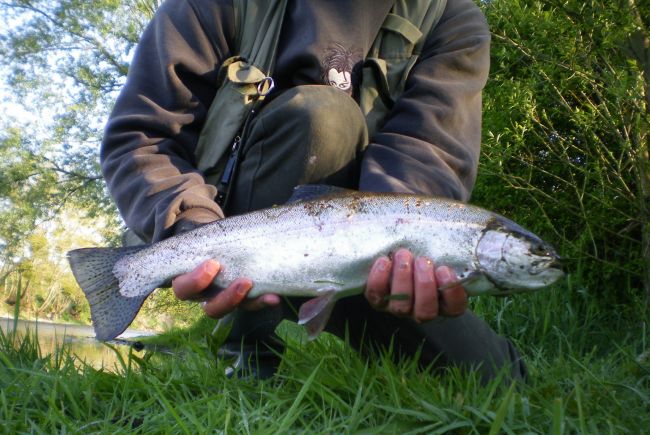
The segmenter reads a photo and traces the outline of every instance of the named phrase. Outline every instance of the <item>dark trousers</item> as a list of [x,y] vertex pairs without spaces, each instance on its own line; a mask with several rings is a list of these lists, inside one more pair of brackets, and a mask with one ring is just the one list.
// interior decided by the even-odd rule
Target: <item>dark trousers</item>
[[[285,203],[296,185],[314,183],[357,188],[359,175],[359,164],[368,136],[364,118],[356,102],[345,93],[328,86],[313,86],[295,87],[281,94],[267,104],[253,120],[249,134],[243,140],[242,156],[226,213],[232,215]],[[455,366],[479,370],[484,381],[493,378],[499,370],[507,367],[513,380],[525,377],[525,368],[517,351],[509,341],[495,333],[486,323],[470,312],[455,318],[440,318],[421,324],[372,309],[362,295],[341,299],[335,307],[326,330],[340,337],[347,337],[351,345],[361,351],[388,348],[392,343],[396,358],[419,354],[421,365],[439,367]],[[288,306],[302,301],[285,301],[282,305],[255,312],[237,311],[232,317],[232,329],[228,341],[234,345],[241,343],[271,345],[275,327],[285,318],[295,320],[295,312]]]

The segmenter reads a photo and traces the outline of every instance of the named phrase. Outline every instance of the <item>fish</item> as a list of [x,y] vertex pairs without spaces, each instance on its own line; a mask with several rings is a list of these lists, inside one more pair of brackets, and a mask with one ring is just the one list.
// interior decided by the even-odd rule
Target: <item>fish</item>
[[288,204],[224,218],[158,242],[141,246],[84,248],[71,250],[67,255],[73,274],[89,302],[92,322],[98,340],[110,340],[122,333],[134,319],[146,298],[156,289],[168,285],[172,278],[191,271],[204,261],[215,258],[222,266],[213,284],[220,290],[238,277],[248,277],[253,283],[248,299],[269,293],[285,296],[311,297],[299,308],[298,323],[306,327],[309,338],[315,338],[324,328],[335,303],[345,297],[362,293],[372,265],[379,256],[389,256],[399,248],[407,248],[416,256],[426,256],[436,264],[450,266],[459,279],[448,287],[462,285],[469,296],[510,294],[537,290],[553,284],[563,276],[559,255],[549,244],[509,219],[480,207],[444,198],[402,193],[373,193],[307,185],[298,187]]

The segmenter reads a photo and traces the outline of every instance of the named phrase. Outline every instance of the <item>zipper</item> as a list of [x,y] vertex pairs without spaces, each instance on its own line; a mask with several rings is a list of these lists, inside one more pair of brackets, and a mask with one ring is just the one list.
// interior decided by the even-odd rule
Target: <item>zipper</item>
[[221,206],[223,206],[227,197],[234,172],[239,155],[239,149],[241,141],[241,137],[237,135],[234,140],[231,149],[230,154],[225,166],[224,171],[217,187],[218,194],[217,192],[216,202]]

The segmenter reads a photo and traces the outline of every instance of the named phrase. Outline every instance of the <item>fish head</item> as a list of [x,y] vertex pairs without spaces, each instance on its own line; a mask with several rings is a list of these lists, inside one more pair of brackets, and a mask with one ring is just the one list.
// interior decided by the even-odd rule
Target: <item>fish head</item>
[[560,257],[552,247],[537,236],[521,227],[515,223],[499,216],[494,218],[485,228],[476,249],[476,261],[481,272],[499,289],[505,294],[512,292],[536,290],[552,284],[561,278],[564,274],[560,266]]

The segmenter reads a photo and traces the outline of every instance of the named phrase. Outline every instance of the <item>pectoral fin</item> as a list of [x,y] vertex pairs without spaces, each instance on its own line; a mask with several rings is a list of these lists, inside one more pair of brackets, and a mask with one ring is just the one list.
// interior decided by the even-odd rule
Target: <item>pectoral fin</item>
[[438,290],[444,290],[452,288],[458,286],[463,286],[470,285],[475,282],[479,281],[483,276],[482,272],[476,271],[471,271],[468,275],[453,282],[447,284],[443,286],[438,287]]
[[472,271],[466,276],[443,286],[438,287],[438,290],[444,290],[459,286],[463,286],[467,293],[472,296],[484,294],[494,289],[494,284],[486,276],[482,271]]
[[315,339],[324,329],[330,316],[337,299],[335,292],[331,291],[323,295],[312,299],[302,304],[299,310],[299,318],[298,323],[305,326],[310,340]]

